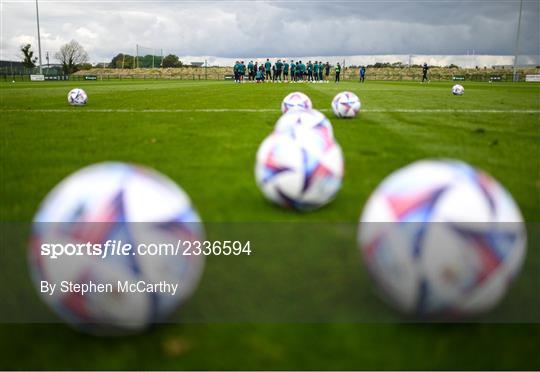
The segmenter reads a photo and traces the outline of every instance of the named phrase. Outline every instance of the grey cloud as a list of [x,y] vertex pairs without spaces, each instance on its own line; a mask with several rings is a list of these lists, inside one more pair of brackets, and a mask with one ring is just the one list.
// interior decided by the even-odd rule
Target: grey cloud
[[[225,1],[121,1],[107,2],[90,0],[85,2],[41,2],[42,49],[53,53],[64,43],[74,38],[84,45],[94,62],[106,61],[119,52],[134,53],[136,44],[140,44],[180,55],[209,55],[221,57],[244,57],[325,55],[392,54],[465,54],[469,49],[484,54],[513,54],[514,48],[518,1],[440,1],[378,1],[289,1],[267,2]],[[18,46],[26,40],[35,44],[36,27],[33,2],[3,2],[1,59],[12,59],[18,55]],[[539,55],[539,0],[524,2],[521,48],[522,54]]]

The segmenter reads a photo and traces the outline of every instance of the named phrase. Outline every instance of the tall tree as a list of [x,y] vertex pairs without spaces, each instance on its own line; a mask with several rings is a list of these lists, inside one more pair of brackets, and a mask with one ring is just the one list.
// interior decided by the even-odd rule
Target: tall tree
[[23,65],[27,68],[33,68],[36,66],[35,64],[38,58],[37,57],[33,57],[34,53],[31,49],[31,44],[25,44],[27,45],[22,45],[20,49],[22,53],[23,57]]
[[180,67],[182,66],[182,62],[180,61],[178,56],[171,54],[169,54],[163,58],[162,65],[162,67]]
[[134,58],[133,56],[121,53],[120,53],[113,57],[109,65],[110,68],[133,68],[133,64]]
[[88,55],[82,46],[77,42],[77,41],[73,40],[68,43],[62,46],[59,51],[55,54],[55,58],[61,62],[63,67],[64,73],[69,74],[77,71],[77,66],[84,63],[88,62],[89,59]]

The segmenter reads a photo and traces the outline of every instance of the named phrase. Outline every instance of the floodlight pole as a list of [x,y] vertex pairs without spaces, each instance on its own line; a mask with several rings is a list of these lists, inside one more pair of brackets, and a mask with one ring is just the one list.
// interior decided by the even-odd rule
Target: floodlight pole
[[38,43],[39,63],[39,71],[41,75],[42,73],[42,58],[41,45],[40,32],[39,15],[38,0],[35,1],[36,7],[36,15],[37,23]]
[[520,3],[519,13],[518,17],[518,21],[516,37],[515,48],[515,52],[513,68],[513,81],[516,82],[519,80],[517,74],[517,63],[519,51],[519,41],[521,24],[522,12],[523,0],[521,0]]

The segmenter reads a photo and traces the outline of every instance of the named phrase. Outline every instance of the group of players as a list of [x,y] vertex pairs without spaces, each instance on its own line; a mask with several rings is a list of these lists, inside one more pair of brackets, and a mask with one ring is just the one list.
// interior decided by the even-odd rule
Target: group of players
[[[240,83],[244,81],[246,76],[249,81],[256,81],[257,83],[268,82],[306,82],[328,82],[330,74],[331,66],[328,62],[324,63],[321,61],[309,62],[305,64],[300,60],[296,62],[292,59],[289,64],[287,61],[278,59],[273,65],[268,58],[265,63],[261,63],[250,61],[246,66],[244,61],[236,61],[233,68],[235,82]],[[428,73],[429,68],[426,62],[422,67],[422,83],[426,81],[429,82]],[[342,68],[339,61],[334,69],[336,83],[340,81],[340,76]],[[359,71],[360,82],[363,83],[365,79],[366,70],[365,66],[360,66]]]
[[[290,63],[285,60],[278,59],[273,65],[268,58],[265,63],[261,63],[250,61],[246,66],[244,61],[236,61],[233,69],[235,82],[239,83],[243,82],[246,76],[249,81],[256,81],[257,83],[268,82],[305,82],[323,82],[329,80],[331,67],[329,62],[324,63],[321,61],[309,62],[305,64],[301,61],[297,61],[291,60]],[[339,62],[334,68],[335,76],[335,83],[340,81],[341,66]]]

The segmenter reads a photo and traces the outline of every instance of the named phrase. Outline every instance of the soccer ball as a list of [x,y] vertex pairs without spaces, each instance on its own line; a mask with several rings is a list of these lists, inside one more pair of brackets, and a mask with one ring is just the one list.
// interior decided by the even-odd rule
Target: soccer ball
[[364,208],[360,222],[358,241],[367,267],[383,298],[400,311],[420,317],[453,317],[468,316],[484,312],[494,307],[503,296],[511,279],[519,272],[525,254],[526,235],[521,214],[511,195],[495,180],[487,174],[459,161],[446,161],[424,160],[412,164],[395,172],[386,178],[373,193]]
[[[114,335],[140,331],[152,324],[163,321],[189,297],[196,287],[204,267],[204,255],[183,255],[185,245],[178,251],[164,251],[152,256],[152,244],[171,244],[176,247],[178,241],[195,242],[203,238],[204,233],[200,218],[192,206],[189,197],[173,181],[153,170],[123,163],[105,162],[84,168],[67,177],[50,192],[42,203],[34,218],[28,254],[28,260],[33,281],[42,299],[62,319],[80,330],[100,335]],[[60,289],[62,283],[70,284],[110,286],[106,292],[77,292],[68,287],[64,293]],[[52,258],[54,250],[44,251],[44,244],[63,244],[65,254]],[[82,254],[74,253],[75,244],[88,244],[101,246],[102,252],[81,249]],[[127,254],[113,254],[112,242],[122,245],[130,244],[132,248]],[[147,290],[149,285],[158,285],[162,282],[178,285],[174,294],[172,286],[161,291]],[[40,286],[44,280],[57,286],[54,294],[43,293]],[[124,291],[126,283],[137,284],[136,291]]]
[[73,89],[69,92],[67,97],[68,101],[71,105],[84,105],[86,104],[88,99],[87,95],[85,91],[79,88],[74,88],[76,89]]
[[452,93],[455,95],[463,95],[464,93],[464,87],[461,85],[457,84],[452,87]]
[[333,130],[332,125],[328,119],[319,111],[315,110],[293,110],[283,114],[276,124],[274,131],[277,132],[289,132],[294,128],[299,126],[306,128],[320,130],[326,132],[328,136],[333,138]]
[[283,114],[291,110],[300,109],[312,109],[312,102],[308,96],[300,92],[294,92],[287,95],[283,100],[281,106],[281,110]]
[[332,109],[335,115],[342,118],[351,118],[355,117],[358,113],[361,107],[361,103],[358,97],[354,93],[350,92],[341,92],[335,96],[332,102]]
[[318,208],[326,204],[332,200],[341,186],[343,174],[343,158],[341,149],[332,137],[326,132],[298,126],[288,132],[275,132],[264,140],[257,152],[255,172],[257,184],[265,196],[270,200],[281,206],[302,210],[310,210]]

